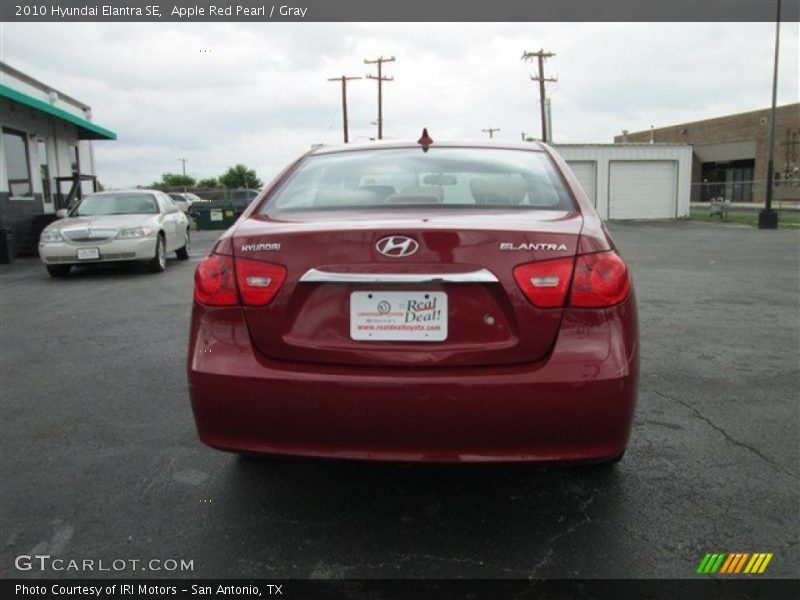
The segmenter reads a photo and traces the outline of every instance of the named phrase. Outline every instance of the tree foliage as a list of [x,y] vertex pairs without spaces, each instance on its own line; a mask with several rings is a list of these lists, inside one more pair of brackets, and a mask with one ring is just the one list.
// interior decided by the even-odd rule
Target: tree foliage
[[263,187],[263,182],[257,175],[254,169],[250,169],[242,164],[237,164],[228,168],[226,172],[218,177],[209,177],[198,180],[189,175],[170,173],[163,173],[161,181],[153,182],[148,188],[166,191],[174,191],[180,189],[194,189],[207,190],[222,187],[230,189],[259,189]]
[[196,179],[188,175],[168,173],[163,173],[161,181],[159,185],[167,188],[194,187],[196,183]]
[[245,188],[258,189],[262,187],[263,183],[257,176],[255,170],[249,169],[244,164],[238,164],[229,168],[224,174],[219,177],[219,183],[226,188]]
[[196,188],[200,189],[213,189],[218,187],[219,185],[217,178],[213,177],[201,179],[197,182]]

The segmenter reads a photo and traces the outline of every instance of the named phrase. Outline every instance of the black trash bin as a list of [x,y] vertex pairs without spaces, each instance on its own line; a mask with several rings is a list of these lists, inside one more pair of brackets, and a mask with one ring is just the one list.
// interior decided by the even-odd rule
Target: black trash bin
[[207,203],[195,203],[196,225],[198,230],[218,230],[227,229],[236,222],[238,215],[233,205],[229,202],[211,202]]
[[13,254],[12,250],[13,238],[13,231],[9,228],[0,228],[0,264],[8,264],[11,262]]

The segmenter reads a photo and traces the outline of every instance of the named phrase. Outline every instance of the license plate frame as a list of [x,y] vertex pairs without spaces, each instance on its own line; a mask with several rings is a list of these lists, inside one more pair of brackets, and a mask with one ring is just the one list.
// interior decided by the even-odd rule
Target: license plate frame
[[352,291],[350,297],[350,338],[355,341],[373,341],[438,342],[447,341],[449,305],[447,293],[442,291]]

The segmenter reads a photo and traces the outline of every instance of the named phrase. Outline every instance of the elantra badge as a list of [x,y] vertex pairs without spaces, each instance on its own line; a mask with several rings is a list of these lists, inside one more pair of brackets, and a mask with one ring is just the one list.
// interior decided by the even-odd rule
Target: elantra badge
[[382,255],[393,258],[407,257],[417,252],[419,245],[417,241],[409,237],[403,236],[390,236],[380,239],[376,244],[376,248]]
[[568,251],[568,250],[565,244],[546,243],[521,243],[516,245],[509,242],[504,242],[500,244],[500,251],[539,251],[543,250],[552,251]]

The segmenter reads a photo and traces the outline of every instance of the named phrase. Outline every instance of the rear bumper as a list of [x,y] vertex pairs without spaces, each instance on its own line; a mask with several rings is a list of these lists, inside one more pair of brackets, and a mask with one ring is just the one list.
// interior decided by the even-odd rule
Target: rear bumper
[[450,462],[507,461],[593,461],[613,458],[625,450],[637,397],[638,357],[635,302],[632,295],[625,303],[604,311],[567,310],[557,343],[546,360],[525,365],[479,368],[369,368],[335,367],[267,360],[253,349],[241,309],[194,307],[189,355],[189,384],[191,400],[200,439],[210,446],[228,451],[377,460]]

